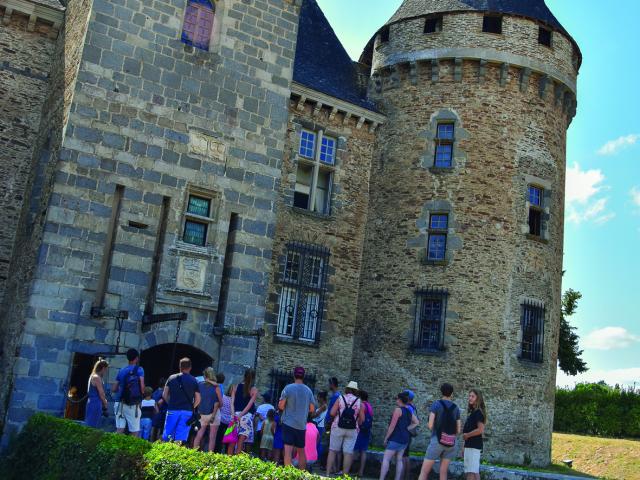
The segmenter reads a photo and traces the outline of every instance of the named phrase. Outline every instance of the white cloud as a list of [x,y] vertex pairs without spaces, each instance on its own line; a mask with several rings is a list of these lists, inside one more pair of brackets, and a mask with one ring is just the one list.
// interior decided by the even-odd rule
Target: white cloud
[[638,187],[633,187],[630,192],[632,199],[633,204],[638,207],[640,207],[640,188]]
[[608,203],[608,198],[593,198],[607,188],[603,185],[605,177],[600,169],[583,170],[577,162],[567,169],[566,184],[566,199],[567,221],[577,224],[585,222],[591,221],[597,224],[603,224],[615,217],[615,213],[605,211]]
[[609,141],[598,150],[599,155],[607,156],[616,154],[619,151],[625,148],[632,146],[640,140],[640,134],[629,134],[631,135],[622,136],[614,140]]
[[622,327],[614,327],[613,326],[591,331],[584,339],[583,345],[585,349],[608,350],[626,348],[640,342],[640,336],[633,335],[629,331]]
[[640,367],[633,367],[629,368],[615,369],[608,370],[602,369],[594,370],[590,370],[582,374],[572,377],[559,370],[556,381],[557,386],[564,387],[572,387],[579,383],[596,383],[603,381],[612,386],[617,384],[623,386],[637,386],[640,378]]

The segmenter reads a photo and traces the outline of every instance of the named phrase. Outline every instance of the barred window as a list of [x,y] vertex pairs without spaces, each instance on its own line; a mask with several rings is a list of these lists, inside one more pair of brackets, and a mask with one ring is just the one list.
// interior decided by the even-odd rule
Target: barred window
[[455,138],[454,135],[454,123],[438,123],[435,144],[435,155],[434,166],[440,168],[451,168],[453,165],[453,150]]
[[528,185],[529,216],[528,220],[529,226],[529,234],[538,237],[542,237],[543,211],[543,207],[544,189],[540,187],[532,185]]
[[432,261],[444,261],[446,257],[447,234],[448,230],[448,214],[439,213],[430,215],[427,254],[427,260]]
[[202,50],[208,51],[213,27],[215,6],[208,0],[188,0],[185,13],[181,41],[186,44],[193,46]]
[[284,338],[296,339],[308,342],[318,342],[323,315],[329,254],[329,250],[321,246],[293,242],[288,244],[282,280],[282,289],[280,295],[277,329],[277,335]]
[[447,307],[448,293],[445,289],[434,288],[430,288],[425,290],[416,291],[416,316],[414,325],[413,344],[413,349],[430,352],[435,352],[443,350],[444,344],[444,335],[446,311]]
[[[275,401],[279,400],[282,392],[285,386],[293,382],[293,370],[272,369],[269,375],[271,379],[270,388],[271,398]],[[317,381],[317,375],[306,372],[304,382],[311,390],[315,392]]]
[[543,357],[544,325],[545,309],[543,305],[530,301],[522,304],[521,330],[522,336],[521,345],[520,358],[538,363],[542,363]]

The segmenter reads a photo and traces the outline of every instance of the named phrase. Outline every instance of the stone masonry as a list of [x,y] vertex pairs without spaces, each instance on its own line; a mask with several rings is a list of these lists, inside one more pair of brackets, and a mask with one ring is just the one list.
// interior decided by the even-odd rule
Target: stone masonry
[[[278,392],[293,366],[303,365],[314,378],[316,391],[324,390],[329,377],[357,381],[369,394],[375,410],[374,444],[379,444],[396,394],[407,387],[415,391],[422,422],[443,381],[453,382],[461,406],[469,388],[484,390],[490,411],[485,454],[491,460],[541,465],[549,463],[561,297],[566,131],[576,110],[576,81],[581,59],[579,48],[540,0],[498,3],[506,10],[489,13],[481,0],[407,0],[365,48],[359,63],[349,58],[315,0],[211,0],[213,23],[208,51],[181,41],[188,0],[67,0],[0,0],[0,187],[0,368],[9,374],[0,378],[0,425],[3,446],[36,410],[60,416],[80,358],[109,357],[111,383],[129,347],[140,349],[144,358],[162,361],[172,346],[204,359],[236,383],[246,367],[258,366],[257,387]],[[442,342],[435,350],[416,345],[421,295],[433,291],[446,298],[439,322]],[[522,308],[533,303],[544,311],[540,363],[522,359]],[[436,261],[428,259],[431,214],[448,214],[445,258]],[[335,140],[335,160],[321,165],[320,142],[313,155],[303,154],[303,131]],[[435,166],[438,124],[453,125],[451,168]],[[541,188],[539,235],[529,235],[529,185]],[[502,15],[502,33],[482,32],[484,14]],[[196,220],[204,228],[202,246],[187,239],[187,224]],[[326,211],[299,206],[323,196],[327,192]],[[539,28],[551,30],[551,46],[538,43]],[[412,448],[425,447],[426,427]],[[426,20],[436,19],[434,32],[425,33]],[[199,213],[192,212],[192,197],[198,198]],[[281,320],[292,311],[291,326]]]

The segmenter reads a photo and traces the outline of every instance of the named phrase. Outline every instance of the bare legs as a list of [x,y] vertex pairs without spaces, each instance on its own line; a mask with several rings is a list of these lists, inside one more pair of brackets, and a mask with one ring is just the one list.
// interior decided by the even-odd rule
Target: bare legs
[[403,458],[403,451],[385,450],[379,480],[385,480],[390,466],[391,459],[395,456],[396,458],[396,467],[395,480],[401,480],[404,465]]
[[360,452],[360,462],[358,475],[359,477],[363,477],[366,464],[367,455],[367,451],[365,450]]
[[427,480],[430,473],[435,462],[436,461],[430,460],[426,460],[426,458],[423,462],[421,470],[419,477],[419,480]]
[[[298,468],[303,471],[306,470],[306,456],[304,448],[296,448],[298,463]],[[284,445],[284,465],[288,466],[292,465],[292,461],[293,451],[295,447],[291,445]]]

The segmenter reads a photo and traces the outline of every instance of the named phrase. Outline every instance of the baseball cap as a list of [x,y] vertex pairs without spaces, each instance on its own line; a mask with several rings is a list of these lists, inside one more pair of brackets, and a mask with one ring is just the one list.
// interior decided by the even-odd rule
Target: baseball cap
[[299,366],[295,368],[293,372],[294,376],[304,376],[305,374],[305,369],[301,366]]
[[415,397],[415,393],[412,391],[408,389],[404,391],[408,396],[410,401],[412,401]]

